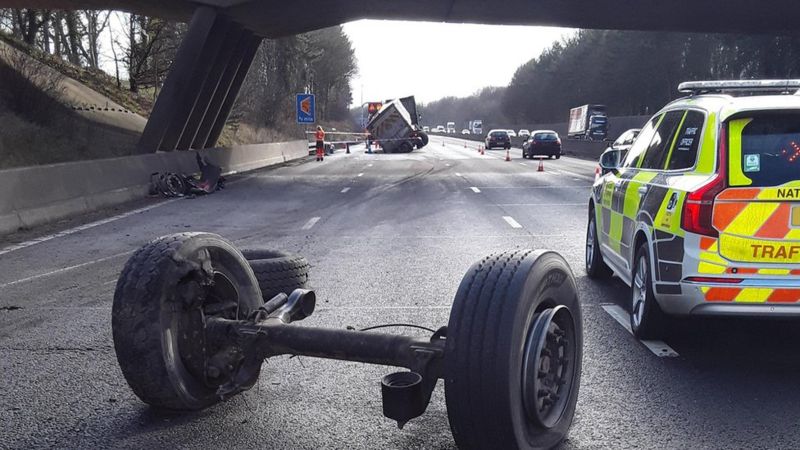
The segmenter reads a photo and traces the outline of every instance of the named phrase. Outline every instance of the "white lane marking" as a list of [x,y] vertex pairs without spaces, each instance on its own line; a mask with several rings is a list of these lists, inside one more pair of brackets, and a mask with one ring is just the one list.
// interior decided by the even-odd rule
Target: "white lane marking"
[[524,166],[527,166],[527,164],[522,162],[517,163]]
[[373,167],[373,164],[368,164],[367,167]]
[[44,273],[5,283],[0,285],[0,289],[18,284],[61,273],[84,267],[94,264],[103,262],[133,253],[133,251],[129,251],[110,256],[67,267]]
[[[632,334],[632,331],[630,325],[630,316],[624,309],[617,305],[611,304],[604,304],[600,306],[627,331]],[[654,354],[659,357],[677,357],[680,355],[665,342],[658,340],[641,340],[640,342],[644,345]]]
[[460,174],[462,173],[457,172],[454,174],[459,177],[463,176]]
[[304,230],[308,230],[312,228],[321,218],[319,217],[313,217],[307,221],[302,227],[301,229]]
[[171,203],[180,199],[177,198],[164,201],[154,205],[137,209],[108,218],[82,225],[66,230],[52,234],[36,238],[22,243],[16,244],[0,249],[0,255],[2,255],[54,239],[70,235],[112,222],[129,217],[133,215],[145,212]]
[[472,192],[479,193],[481,192],[479,188],[475,187],[471,187],[470,189],[474,191]]
[[452,166],[448,163],[444,164],[447,166],[445,167],[449,167]]
[[522,227],[513,217],[509,216],[503,216],[503,219],[513,228],[522,228]]
[[362,173],[360,173],[356,176],[358,177],[362,177],[364,175],[363,171]]
[[341,193],[345,193],[349,191],[352,188],[348,187],[346,187],[341,190]]

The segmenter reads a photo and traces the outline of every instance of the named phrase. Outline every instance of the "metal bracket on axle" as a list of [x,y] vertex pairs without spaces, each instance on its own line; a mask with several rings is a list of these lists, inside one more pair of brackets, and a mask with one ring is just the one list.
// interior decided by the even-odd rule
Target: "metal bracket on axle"
[[316,297],[312,290],[297,289],[289,295],[279,294],[252,313],[247,320],[234,320],[210,317],[205,324],[205,338],[211,348],[220,349],[208,360],[207,375],[212,378],[227,374],[229,382],[219,386],[217,393],[223,398],[240,391],[259,369],[263,360],[270,357],[289,354],[359,362],[408,368],[409,372],[398,372],[385,376],[382,381],[383,409],[384,415],[398,422],[401,429],[407,421],[424,414],[438,379],[442,377],[446,327],[442,327],[427,340],[400,335],[301,326],[292,324],[310,316],[315,309]]

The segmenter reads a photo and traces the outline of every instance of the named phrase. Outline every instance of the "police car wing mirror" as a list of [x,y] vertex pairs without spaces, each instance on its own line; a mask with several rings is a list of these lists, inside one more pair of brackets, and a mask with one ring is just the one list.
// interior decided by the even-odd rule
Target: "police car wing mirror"
[[615,170],[619,169],[620,165],[620,152],[616,151],[607,151],[602,154],[599,161],[599,164],[604,173]]

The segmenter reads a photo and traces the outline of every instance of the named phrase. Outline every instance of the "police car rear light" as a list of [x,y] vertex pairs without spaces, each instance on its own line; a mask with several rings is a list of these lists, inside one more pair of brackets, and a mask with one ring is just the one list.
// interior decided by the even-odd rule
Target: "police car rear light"
[[713,226],[713,216],[714,200],[718,194],[727,188],[726,156],[727,152],[727,133],[724,125],[720,130],[718,154],[719,167],[714,177],[708,182],[696,190],[688,194],[683,208],[682,219],[682,228],[689,232],[712,237],[718,237],[719,233]]
[[728,284],[738,284],[743,282],[743,279],[735,278],[729,278],[707,277],[688,277],[683,280],[687,282],[698,283],[705,283]]

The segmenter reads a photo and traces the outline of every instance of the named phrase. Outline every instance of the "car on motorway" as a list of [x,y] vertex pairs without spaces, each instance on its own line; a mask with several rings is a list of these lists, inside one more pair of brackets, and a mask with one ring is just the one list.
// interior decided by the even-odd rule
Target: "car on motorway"
[[546,156],[552,158],[560,159],[562,152],[562,145],[560,137],[555,131],[549,130],[534,130],[531,134],[522,144],[522,154],[523,158],[528,158],[532,159],[536,156]]
[[590,199],[586,246],[586,272],[595,279],[615,273],[631,288],[629,301],[631,330],[640,339],[657,339],[669,331],[667,316],[701,316],[800,317],[800,96],[780,94],[800,89],[800,80],[780,81],[749,81],[685,82],[678,88],[690,96],[670,103],[649,120],[634,141],[621,165],[609,160],[601,160],[601,165],[610,171],[595,181]]
[[530,136],[530,131],[526,129],[521,129],[517,134],[517,136],[522,138],[526,138]]
[[[607,161],[607,164],[611,166],[619,166],[626,156],[628,151],[638,135],[641,129],[635,127],[634,129],[630,129],[621,134],[601,155],[600,159]],[[598,167],[596,171],[596,176],[605,175],[610,170]]]
[[446,131],[444,126],[442,125],[438,125],[434,130],[433,132],[438,133],[442,133],[442,135]]
[[510,137],[517,137],[517,135],[515,131],[511,129],[507,129],[509,130],[505,130]]
[[466,129],[462,129],[461,134],[464,135],[469,135],[471,134],[470,130],[465,128]]
[[500,147],[506,149],[511,149],[511,143],[510,138],[506,130],[496,129],[495,130],[491,130],[487,133],[487,137],[485,139],[485,145],[486,149],[491,149],[495,147]]
[[431,130],[429,126],[423,126],[422,128],[424,132],[430,132]]

